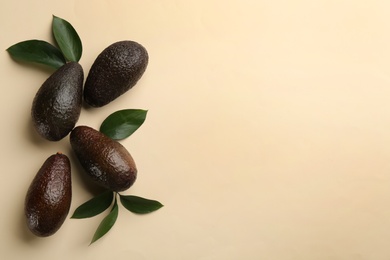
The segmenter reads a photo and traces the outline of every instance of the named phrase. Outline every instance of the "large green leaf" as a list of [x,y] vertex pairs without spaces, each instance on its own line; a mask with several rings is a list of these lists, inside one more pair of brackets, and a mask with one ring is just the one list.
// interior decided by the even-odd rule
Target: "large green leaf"
[[134,213],[140,214],[144,214],[152,212],[157,210],[164,206],[159,202],[155,200],[151,200],[136,196],[130,195],[120,195],[120,200],[123,206],[130,211]]
[[108,116],[103,122],[100,127],[100,131],[111,138],[116,140],[120,140],[125,138],[129,136],[137,130],[144,122],[147,114],[147,110],[135,109],[123,109],[125,110],[120,110],[113,113]]
[[20,42],[8,48],[7,50],[12,57],[17,60],[42,64],[49,66],[53,68],[57,69],[62,66],[66,63],[66,61],[63,55],[59,49],[47,42],[39,40],[28,40],[26,41]]
[[97,215],[101,213],[107,209],[111,204],[113,200],[113,192],[111,191],[106,191],[101,194],[91,199],[83,204],[77,208],[71,218],[80,219],[85,218],[89,218]]
[[96,231],[92,239],[90,244],[91,244],[95,242],[107,233],[112,227],[115,223],[117,219],[118,215],[118,207],[117,200],[115,199],[113,207],[111,211],[102,221]]
[[67,60],[72,61],[78,62],[82,55],[82,45],[81,40],[75,29],[73,27],[69,22],[59,17],[53,16],[52,28],[54,37],[59,47]]

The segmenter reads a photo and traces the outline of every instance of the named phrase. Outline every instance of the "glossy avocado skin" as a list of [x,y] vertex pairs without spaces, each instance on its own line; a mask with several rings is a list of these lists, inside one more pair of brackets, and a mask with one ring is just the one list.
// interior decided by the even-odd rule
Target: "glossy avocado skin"
[[128,151],[118,142],[106,136],[100,132],[88,126],[78,126],[73,129],[70,135],[70,140],[71,146],[81,164],[88,175],[90,177],[99,185],[107,189],[117,192],[127,190],[135,182],[137,175],[137,169],[134,160]]
[[82,92],[84,77],[83,69],[79,63],[75,62],[69,62],[53,73],[43,84],[38,91],[33,101],[31,112],[34,127],[39,134],[44,138],[50,141],[58,141],[65,137],[73,129],[79,118],[82,104]]
[[33,180],[28,190],[25,200],[25,216],[27,221],[27,225],[31,232],[37,236],[44,237],[50,236],[57,232],[64,222],[69,212],[72,197],[71,180],[71,169],[70,162],[67,156],[63,154],[57,153],[58,154],[51,155],[43,164]]
[[89,72],[85,83],[84,92],[84,100],[90,105],[94,107],[101,107],[109,103],[126,92],[135,85],[144,73],[148,64],[149,57],[145,48],[137,42],[131,41],[121,41],[112,44],[102,51],[95,60]]

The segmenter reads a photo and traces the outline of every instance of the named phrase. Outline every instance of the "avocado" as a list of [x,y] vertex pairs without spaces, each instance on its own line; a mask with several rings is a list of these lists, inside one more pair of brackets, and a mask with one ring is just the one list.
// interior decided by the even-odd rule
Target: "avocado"
[[70,208],[72,195],[71,182],[71,167],[70,162],[67,156],[61,153],[57,153],[48,157],[37,173],[29,187],[25,200],[25,216],[27,221],[27,225],[33,234],[42,237],[46,237],[54,234],[63,224],[68,214]]
[[89,177],[99,185],[109,190],[117,192],[127,190],[135,182],[137,175],[137,169],[134,161],[132,157],[125,147],[118,142],[112,139],[100,132],[88,126],[77,126],[72,131],[70,135],[70,144],[77,158]]
[[86,80],[84,88],[84,99],[91,107],[101,107],[109,103],[126,92],[134,86],[143,75],[147,67],[149,58],[147,50],[139,43],[132,41],[121,41],[112,44],[102,51],[98,56],[91,67]]
[[58,69],[45,81],[38,91],[33,101],[31,112],[34,127],[39,134],[44,138],[50,141],[58,141],[68,135],[78,121],[80,115],[82,102],[82,90],[84,78],[83,70],[80,64],[76,62],[69,62]]

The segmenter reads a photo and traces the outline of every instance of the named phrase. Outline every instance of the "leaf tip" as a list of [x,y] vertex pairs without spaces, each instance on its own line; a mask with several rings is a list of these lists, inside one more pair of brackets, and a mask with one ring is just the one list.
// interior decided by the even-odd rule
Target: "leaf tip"
[[88,246],[90,246],[96,241],[98,240],[93,238],[90,242]]

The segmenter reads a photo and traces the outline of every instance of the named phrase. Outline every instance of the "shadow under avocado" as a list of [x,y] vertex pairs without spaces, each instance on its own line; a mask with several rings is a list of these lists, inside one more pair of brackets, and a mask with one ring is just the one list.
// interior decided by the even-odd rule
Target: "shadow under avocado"
[[27,125],[25,129],[26,129],[26,135],[30,141],[34,144],[38,146],[42,146],[43,144],[48,142],[48,141],[40,136],[35,129],[32,121],[30,116],[29,120],[27,121]]
[[40,239],[36,236],[28,229],[26,221],[26,218],[23,211],[21,211],[19,215],[20,217],[20,221],[18,221],[18,233],[20,237],[24,242],[29,243],[30,243],[38,239]]
[[[71,162],[72,168],[72,185],[74,185],[74,183],[80,183],[84,189],[90,193],[91,194],[91,198],[105,191],[105,189],[94,183],[91,179],[87,174],[74,153],[70,145],[70,143],[67,150],[67,155],[68,155]],[[76,205],[77,208],[80,205]]]

